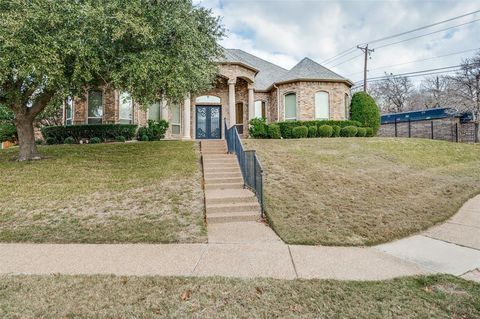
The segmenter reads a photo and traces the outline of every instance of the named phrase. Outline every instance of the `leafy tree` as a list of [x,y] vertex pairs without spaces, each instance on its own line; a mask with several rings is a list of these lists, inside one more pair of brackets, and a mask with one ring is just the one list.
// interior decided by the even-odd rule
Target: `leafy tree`
[[195,94],[209,87],[216,75],[216,68],[213,61],[221,55],[221,47],[217,44],[224,32],[217,18],[208,10],[198,6],[193,6],[190,0],[113,0],[105,1],[87,0],[69,1],[47,0],[1,0],[0,5],[0,103],[6,105],[14,112],[20,147],[19,161],[41,158],[35,146],[33,127],[34,120],[50,105],[57,105],[68,96],[82,96],[89,86],[109,85],[130,92],[136,100],[145,105],[156,100],[161,96],[178,102],[189,93]]
[[375,134],[380,126],[380,112],[378,107],[374,100],[368,93],[364,92],[357,92],[352,96],[351,107],[351,120],[357,121],[361,123],[364,127],[371,127],[374,131]]

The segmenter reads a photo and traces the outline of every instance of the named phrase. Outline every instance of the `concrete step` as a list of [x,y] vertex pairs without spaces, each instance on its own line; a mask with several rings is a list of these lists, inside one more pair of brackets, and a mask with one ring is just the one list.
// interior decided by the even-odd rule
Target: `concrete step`
[[214,213],[231,213],[236,212],[255,211],[259,213],[260,215],[260,206],[258,202],[254,201],[254,202],[246,203],[242,203],[220,204],[207,204],[206,209],[207,214]]
[[204,175],[205,179],[216,178],[243,178],[243,177],[240,171],[234,173],[222,172],[218,173],[214,171],[210,171],[212,172],[206,173]]
[[231,154],[213,154],[211,155],[206,155],[202,157],[205,159],[237,159],[235,155]]
[[240,169],[237,164],[237,166],[221,166],[215,165],[217,166],[204,166],[204,171],[206,175],[208,175],[212,173],[241,173]]
[[256,221],[260,219],[260,213],[256,211],[246,211],[244,212],[222,213],[211,213],[206,215],[207,223],[220,223],[239,222]]
[[225,150],[202,150],[202,152],[201,152],[203,156],[208,155],[206,156],[213,155],[222,155],[227,154],[226,148]]
[[231,198],[235,197],[236,198],[244,198],[254,196],[253,192],[247,189],[232,189],[230,190],[206,190],[205,192],[205,196],[207,200],[212,199]]
[[204,184],[205,190],[214,190],[233,189],[242,189],[244,188],[244,184],[242,183],[220,183],[222,184],[217,183],[215,184]]
[[256,197],[252,194],[249,195],[251,196],[245,197],[234,197],[206,198],[206,205],[225,204],[235,204],[248,203],[246,204],[253,203],[258,203],[258,201]]
[[230,157],[226,158],[203,158],[203,162],[206,163],[214,163],[212,164],[221,163],[219,164],[226,163],[234,163],[238,164],[238,162],[236,158],[233,158]]
[[205,179],[205,183],[208,184],[214,183],[212,184],[221,183],[243,183],[244,181],[242,177],[226,177],[214,178],[206,177]]
[[279,244],[283,242],[276,235],[271,228],[268,227],[265,223],[257,221],[243,221],[241,222],[215,223],[208,225],[208,242],[211,243],[275,243]]

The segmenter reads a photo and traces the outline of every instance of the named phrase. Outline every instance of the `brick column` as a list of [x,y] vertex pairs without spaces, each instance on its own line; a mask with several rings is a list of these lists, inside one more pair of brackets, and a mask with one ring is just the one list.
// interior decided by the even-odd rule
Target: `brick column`
[[255,115],[254,96],[254,89],[253,84],[249,84],[248,87],[248,121],[249,121],[253,119]]
[[191,131],[190,124],[190,113],[191,107],[190,94],[188,94],[184,101],[183,116],[183,135],[182,139],[185,140],[190,140],[191,138],[190,129]]
[[236,122],[235,95],[235,89],[236,79],[230,79],[228,82],[228,96],[229,114],[229,118],[228,127],[230,127],[234,126]]

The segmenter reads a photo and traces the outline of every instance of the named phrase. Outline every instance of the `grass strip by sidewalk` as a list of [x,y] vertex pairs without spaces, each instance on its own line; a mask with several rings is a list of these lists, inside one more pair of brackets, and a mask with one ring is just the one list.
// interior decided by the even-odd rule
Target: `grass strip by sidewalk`
[[325,280],[283,280],[263,279],[249,280],[218,278],[126,277],[102,276],[70,276],[56,275],[52,276],[0,276],[0,318],[156,318],[160,317],[179,318],[321,318],[462,318],[480,318],[480,285],[451,276],[441,275],[425,277],[409,277],[377,282],[352,282]]

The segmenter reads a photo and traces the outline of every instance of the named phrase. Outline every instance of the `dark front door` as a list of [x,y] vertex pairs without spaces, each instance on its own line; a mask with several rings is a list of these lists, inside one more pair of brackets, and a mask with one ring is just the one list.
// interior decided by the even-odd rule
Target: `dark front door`
[[196,106],[196,139],[221,139],[221,106]]

